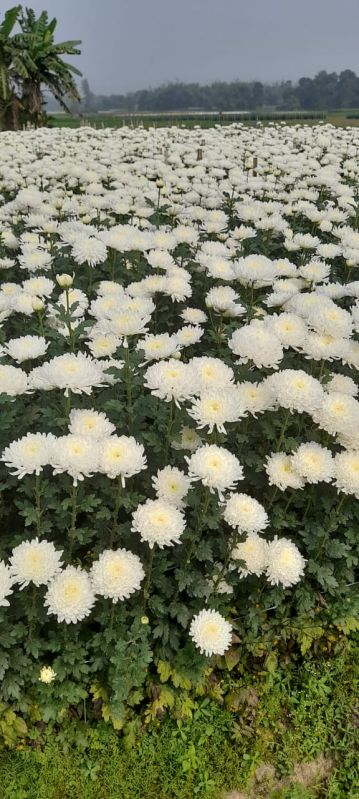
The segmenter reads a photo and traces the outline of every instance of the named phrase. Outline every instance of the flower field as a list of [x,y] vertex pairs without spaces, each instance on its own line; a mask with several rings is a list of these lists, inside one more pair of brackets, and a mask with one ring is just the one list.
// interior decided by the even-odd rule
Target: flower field
[[5,723],[4,738],[23,734],[23,716],[57,722],[77,707],[120,728],[144,705],[149,720],[168,710],[189,715],[194,694],[205,695],[214,668],[231,670],[256,657],[275,668],[276,652],[314,649],[330,629],[332,641],[356,628],[358,601],[356,577],[359,474],[358,332],[359,328],[359,134],[355,128],[272,125],[250,129],[238,124],[206,129],[148,128],[32,130],[0,136],[0,331],[1,543],[0,584],[1,623],[0,666],[2,707],[15,709],[15,719]]

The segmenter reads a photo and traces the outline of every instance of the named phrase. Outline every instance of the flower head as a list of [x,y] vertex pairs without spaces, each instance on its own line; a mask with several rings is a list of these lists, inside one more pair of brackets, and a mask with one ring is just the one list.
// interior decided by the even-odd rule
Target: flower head
[[208,610],[204,609],[197,614],[192,620],[190,628],[190,635],[196,646],[201,652],[207,656],[215,655],[223,655],[230,645],[232,638],[232,627],[223,617],[220,613],[214,610]]

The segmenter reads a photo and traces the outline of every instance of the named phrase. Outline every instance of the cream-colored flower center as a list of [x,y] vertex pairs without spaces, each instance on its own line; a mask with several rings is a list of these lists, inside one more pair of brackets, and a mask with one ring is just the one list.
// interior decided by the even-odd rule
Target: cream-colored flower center
[[168,520],[168,517],[166,513],[159,511],[157,511],[153,513],[152,518],[153,522],[156,524],[161,526],[166,524]]
[[80,443],[70,443],[69,448],[69,450],[70,454],[75,455],[79,455],[83,454],[84,450],[84,446]]
[[36,442],[28,442],[23,446],[23,450],[24,454],[32,455],[37,454],[40,450],[40,444]]
[[124,574],[125,568],[124,564],[120,561],[115,561],[113,562],[108,564],[107,567],[107,573],[110,578],[115,578],[115,579],[120,577]]
[[80,587],[78,583],[73,580],[68,580],[65,584],[63,589],[63,593],[65,600],[72,601],[78,599],[80,595]]
[[204,634],[210,637],[216,637],[218,633],[218,624],[214,621],[209,621],[204,624],[202,629]]

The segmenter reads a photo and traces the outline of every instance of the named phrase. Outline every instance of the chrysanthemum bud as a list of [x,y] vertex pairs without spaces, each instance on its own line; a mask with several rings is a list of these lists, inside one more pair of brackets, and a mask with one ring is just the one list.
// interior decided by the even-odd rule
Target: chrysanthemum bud
[[45,306],[43,300],[38,297],[35,297],[32,301],[32,307],[34,311],[38,312],[43,310]]
[[70,274],[62,273],[64,274],[60,274],[56,275],[56,280],[58,284],[61,288],[67,288],[72,286],[73,282],[73,278]]

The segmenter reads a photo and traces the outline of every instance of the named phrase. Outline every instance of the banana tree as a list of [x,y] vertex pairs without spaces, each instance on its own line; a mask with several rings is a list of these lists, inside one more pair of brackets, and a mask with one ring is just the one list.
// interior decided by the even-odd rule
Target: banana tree
[[18,22],[22,6],[18,5],[6,11],[3,21],[0,25],[0,130],[5,129],[18,129],[20,122],[20,113],[22,108],[22,104],[18,92],[18,76],[14,70],[13,65],[13,60],[15,53],[14,37],[12,34],[14,28]]
[[46,87],[54,96],[64,110],[68,111],[67,99],[79,102],[80,98],[73,75],[81,76],[81,72],[73,66],[62,59],[62,55],[77,55],[81,53],[77,46],[82,43],[76,39],[59,43],[54,43],[54,34],[57,23],[56,17],[49,22],[47,11],[43,11],[37,19],[33,9],[26,9],[21,11],[19,19],[21,31],[15,42],[20,51],[19,62],[15,57],[14,62],[15,71],[21,75],[22,83],[21,101],[29,120],[36,125],[41,124],[44,118],[44,103],[42,91],[42,87]]
[[57,21],[54,17],[50,22],[46,10],[37,17],[33,10],[18,5],[7,11],[0,26],[0,129],[15,129],[29,122],[37,126],[44,123],[46,116],[44,109],[43,88],[46,87],[54,96],[64,110],[68,111],[67,99],[79,102],[80,98],[73,75],[81,76],[81,72],[62,58],[63,55],[78,55],[80,41],[67,41],[55,44],[54,37]]

